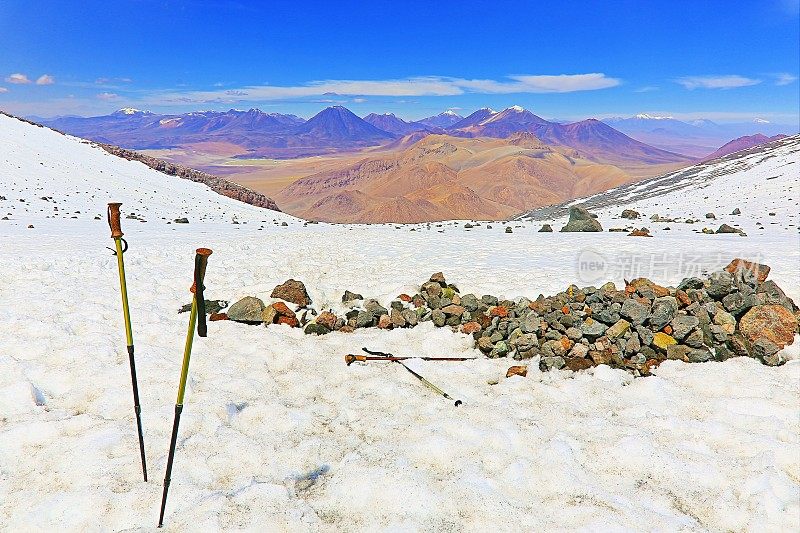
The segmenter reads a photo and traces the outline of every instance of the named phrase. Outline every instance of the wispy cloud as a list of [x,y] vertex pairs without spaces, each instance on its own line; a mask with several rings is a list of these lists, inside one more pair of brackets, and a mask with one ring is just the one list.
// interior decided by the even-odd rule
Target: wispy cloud
[[43,75],[36,79],[36,85],[51,85],[55,83],[55,79],[54,77],[47,74],[43,74]]
[[118,98],[118,95],[114,93],[107,92],[103,92],[96,95],[96,98],[107,101],[113,100]]
[[201,91],[164,91],[152,93],[147,99],[154,103],[227,103],[239,101],[258,101],[327,96],[389,96],[402,97],[425,96],[454,96],[467,93],[490,94],[533,93],[563,93],[604,89],[620,85],[620,80],[598,73],[583,74],[543,75],[515,75],[501,81],[488,79],[467,79],[437,76],[415,77],[386,80],[333,80],[313,81],[300,85],[290,86],[256,85],[223,90]]
[[28,84],[32,82],[25,74],[19,73],[14,73],[5,78],[6,82],[14,84]]
[[737,75],[724,75],[722,76],[689,76],[676,79],[676,83],[683,85],[686,89],[693,90],[698,88],[713,89],[729,89],[755,85],[761,83],[761,79],[755,79]]
[[130,83],[133,81],[129,78],[125,77],[100,77],[95,80],[95,85],[106,85],[114,83]]
[[635,89],[634,92],[638,93],[642,93],[651,92],[659,90],[659,86],[648,85],[650,86],[645,86]]
[[788,85],[798,80],[797,76],[787,73],[779,73],[775,75],[775,85],[782,86]]
[[7,88],[3,87],[0,86],[0,93],[7,93],[10,91]]

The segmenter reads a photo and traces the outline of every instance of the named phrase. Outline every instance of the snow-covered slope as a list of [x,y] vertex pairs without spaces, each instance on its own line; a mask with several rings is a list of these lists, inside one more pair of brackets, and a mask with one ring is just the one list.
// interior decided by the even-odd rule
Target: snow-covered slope
[[[795,135],[664,175],[625,185],[594,195],[559,205],[535,210],[521,216],[520,220],[562,221],[571,205],[584,205],[597,215],[606,228],[633,224],[637,227],[644,225],[660,235],[660,231],[667,227],[674,232],[698,232],[705,226],[716,229],[722,222],[746,230],[748,235],[772,235],[785,232],[797,234],[800,221],[800,135]],[[639,210],[644,217],[638,221],[619,220],[622,209]],[[655,214],[663,218],[674,218],[679,222],[653,222],[648,218]],[[706,213],[713,213],[717,219],[705,219]],[[687,218],[699,221],[694,224],[685,224]],[[740,209],[741,215],[732,215],[734,209]]]
[[[800,360],[773,369],[748,358],[705,364],[663,363],[650,378],[637,379],[602,366],[590,371],[540,373],[534,360],[526,377],[503,378],[512,361],[480,359],[463,363],[412,363],[415,369],[465,403],[458,408],[427,390],[397,365],[344,366],[343,355],[365,346],[405,355],[478,356],[470,337],[423,325],[413,329],[308,336],[296,329],[212,322],[208,338],[195,340],[166,521],[169,530],[377,531],[598,530],[790,530],[800,519],[800,429],[796,412],[800,394]],[[156,523],[187,318],[176,309],[189,301],[193,251],[199,245],[213,248],[206,279],[208,297],[234,300],[247,294],[267,298],[273,286],[291,277],[305,281],[316,308],[338,307],[345,288],[387,301],[441,270],[464,291],[512,297],[554,292],[581,278],[579,255],[588,249],[613,250],[617,258],[651,257],[701,248],[710,254],[704,268],[718,267],[732,256],[757,257],[774,267],[770,276],[799,300],[797,234],[768,226],[764,234],[699,236],[691,232],[661,232],[652,240],[615,234],[537,234],[538,224],[516,222],[510,235],[501,223],[466,230],[462,224],[353,226],[309,225],[288,216],[219,197],[200,185],[161,174],[47,130],[0,116],[0,212],[10,220],[0,220],[0,530],[150,530]],[[141,483],[115,262],[104,214],[106,202],[116,200],[146,220],[122,219],[130,249],[125,255],[151,482]],[[664,283],[677,283],[681,271],[642,272]],[[190,224],[166,224],[183,215]]]

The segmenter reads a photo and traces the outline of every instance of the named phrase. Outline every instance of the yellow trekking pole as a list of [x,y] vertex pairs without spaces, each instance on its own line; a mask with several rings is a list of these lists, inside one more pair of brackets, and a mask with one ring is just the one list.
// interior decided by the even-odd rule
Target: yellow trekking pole
[[162,527],[171,476],[180,419],[183,407],[184,396],[195,329],[200,337],[206,337],[206,319],[203,281],[206,269],[208,257],[212,254],[212,250],[205,248],[198,248],[196,251],[194,273],[194,282],[190,290],[194,294],[192,304],[180,378],[177,399],[175,407],[174,419],[163,490],[158,527]]
[[122,237],[120,218],[120,209],[121,203],[108,203],[108,221],[111,232],[111,236],[115,243],[115,254],[117,259],[120,282],[123,313],[126,333],[126,338],[133,392],[134,403],[142,468],[144,481],[147,482],[147,472],[139,396],[134,355],[134,348],[130,316],[127,292],[123,254],[128,248],[127,242]]

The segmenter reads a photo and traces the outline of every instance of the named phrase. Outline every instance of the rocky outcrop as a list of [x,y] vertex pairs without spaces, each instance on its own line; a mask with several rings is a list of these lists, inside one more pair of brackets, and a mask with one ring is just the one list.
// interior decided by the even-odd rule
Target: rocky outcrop
[[141,162],[152,169],[165,174],[205,184],[213,191],[224,196],[252,205],[276,211],[280,211],[274,200],[260,193],[251,190],[217,176],[179,165],[116,146],[100,143],[96,144],[113,155],[129,160]]
[[603,231],[601,225],[591,214],[586,208],[578,206],[571,206],[569,210],[569,218],[568,223],[559,231],[564,232],[599,232]]

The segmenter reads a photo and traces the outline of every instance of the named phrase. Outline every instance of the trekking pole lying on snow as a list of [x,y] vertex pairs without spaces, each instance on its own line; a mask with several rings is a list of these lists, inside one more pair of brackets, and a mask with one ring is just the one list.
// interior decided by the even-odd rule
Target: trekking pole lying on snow
[[[410,373],[433,391],[447,399],[454,401],[454,405],[458,406],[464,403],[460,400],[455,400],[441,389],[413,370],[403,363],[401,359],[408,359],[394,356],[393,354],[369,350],[365,347],[361,349],[369,355],[376,356],[374,359],[363,356],[352,356],[355,357],[365,357],[365,360],[382,360],[395,362],[403,366]],[[463,360],[459,358],[437,358],[441,360]],[[353,360],[349,360],[347,355],[345,359],[349,367]],[[436,358],[423,358],[420,359],[438,359]],[[464,360],[469,359],[473,358],[464,358]]]
[[107,213],[109,226],[111,230],[111,236],[115,243],[115,249],[114,253],[117,257],[126,338],[132,384],[134,405],[137,427],[142,468],[144,480],[147,483],[147,473],[145,452],[141,417],[141,413],[135,364],[133,339],[128,300],[123,255],[128,248],[127,241],[121,237],[125,234],[121,231],[120,212],[121,203],[109,203]]
[[411,359],[418,359],[426,361],[467,361],[477,359],[473,357],[437,357],[415,356],[367,356],[355,354],[347,354],[345,357],[345,362],[349,367],[353,362],[382,361],[401,361]]
[[205,303],[203,292],[204,288],[203,283],[208,257],[212,254],[212,250],[205,248],[198,248],[196,251],[194,271],[194,282],[190,290],[194,294],[193,298],[179,384],[177,399],[175,407],[174,419],[163,490],[158,527],[162,527],[172,470],[180,418],[183,407],[183,402],[194,335],[196,326],[198,336],[207,337]]

